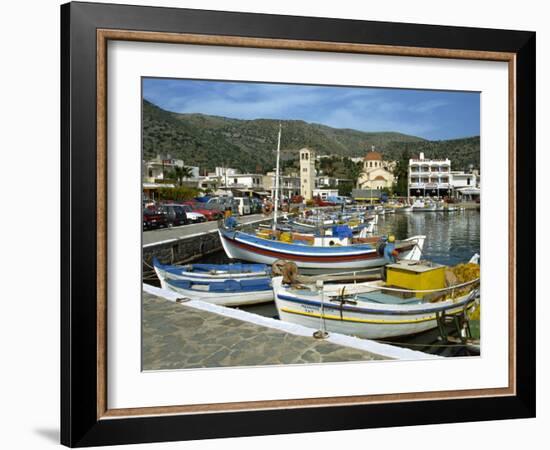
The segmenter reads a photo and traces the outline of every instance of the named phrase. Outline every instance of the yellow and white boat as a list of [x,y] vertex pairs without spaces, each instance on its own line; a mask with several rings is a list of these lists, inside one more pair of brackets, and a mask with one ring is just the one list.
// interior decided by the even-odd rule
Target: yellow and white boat
[[437,264],[402,260],[394,264],[388,265],[386,281],[381,280],[358,283],[336,284],[283,284],[283,277],[275,277],[272,281],[276,306],[281,320],[313,328],[371,339],[380,339],[414,334],[438,327],[438,318],[462,314],[473,310],[479,301],[479,277],[469,281],[448,286],[448,267]]

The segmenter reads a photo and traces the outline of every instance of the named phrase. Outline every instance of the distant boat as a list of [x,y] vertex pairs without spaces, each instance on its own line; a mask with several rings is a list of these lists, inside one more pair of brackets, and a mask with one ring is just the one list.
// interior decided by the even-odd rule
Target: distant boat
[[306,219],[300,219],[292,220],[287,223],[288,231],[292,231],[308,233],[323,232],[325,236],[329,236],[333,235],[334,228],[340,226],[348,226],[354,235],[364,237],[373,232],[378,220],[378,216],[374,216],[363,220],[355,219],[354,218],[347,220],[340,221],[334,220],[329,221],[325,220],[324,223],[315,222],[314,220]]
[[233,279],[222,281],[205,281],[175,280],[165,279],[164,284],[165,288],[172,290],[185,297],[205,301],[209,303],[225,306],[238,306],[256,304],[269,302],[273,300],[273,292],[271,283],[269,278],[254,278],[238,281]]
[[435,212],[440,211],[444,208],[443,207],[437,203],[430,201],[425,201],[417,200],[413,203],[412,207],[412,211],[415,212]]
[[401,206],[403,207],[399,207],[395,208],[395,212],[398,213],[407,213],[412,212],[413,208],[412,206]]
[[[313,236],[304,240],[288,242],[260,237],[256,235],[221,225],[218,231],[224,249],[229,258],[271,265],[275,261],[283,259],[295,262],[298,268],[310,271],[334,271],[353,270],[380,267],[388,262],[383,256],[382,239],[367,239],[361,243],[361,239],[333,236]],[[396,249],[400,258],[416,260],[420,259],[424,242],[426,236],[415,236],[396,243]]]

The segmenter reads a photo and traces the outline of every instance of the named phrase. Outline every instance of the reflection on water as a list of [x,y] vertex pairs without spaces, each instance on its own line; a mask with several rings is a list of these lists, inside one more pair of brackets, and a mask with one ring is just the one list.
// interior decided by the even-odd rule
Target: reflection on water
[[397,240],[419,234],[426,235],[423,253],[424,258],[438,263],[450,265],[468,261],[474,253],[480,253],[480,212],[476,210],[467,210],[446,213],[442,212],[429,212],[402,214],[395,214],[379,217],[378,228],[378,234],[395,234]]

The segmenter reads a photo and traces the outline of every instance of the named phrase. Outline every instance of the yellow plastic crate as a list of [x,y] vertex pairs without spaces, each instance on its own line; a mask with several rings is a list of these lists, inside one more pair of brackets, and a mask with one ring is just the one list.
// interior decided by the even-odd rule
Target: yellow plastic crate
[[[386,284],[389,286],[403,289],[416,290],[421,290],[440,289],[446,287],[445,280],[445,274],[446,266],[433,263],[427,264],[412,263],[409,261],[401,261],[387,266],[387,273]],[[417,293],[415,297],[422,297],[428,293]]]

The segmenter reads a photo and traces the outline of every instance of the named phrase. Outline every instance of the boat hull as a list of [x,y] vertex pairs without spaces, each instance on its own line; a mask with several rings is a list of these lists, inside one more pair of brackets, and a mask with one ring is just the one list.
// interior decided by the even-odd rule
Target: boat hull
[[[278,260],[284,260],[293,261],[303,272],[356,270],[380,267],[387,263],[384,257],[379,254],[376,248],[365,246],[345,246],[329,249],[303,245],[299,246],[276,243],[277,247],[274,247],[272,241],[261,239],[251,239],[248,234],[220,229],[219,231],[221,242],[226,253],[229,258],[271,265]],[[400,259],[420,259],[424,237],[412,238],[410,247],[401,250]],[[352,247],[361,247],[356,249]]]
[[163,281],[161,284],[163,289],[168,289],[174,291],[183,296],[195,300],[199,300],[218,305],[225,306],[241,306],[265,303],[273,301],[273,292],[272,290],[232,293],[205,292],[192,289],[186,289],[170,284],[169,282]]

